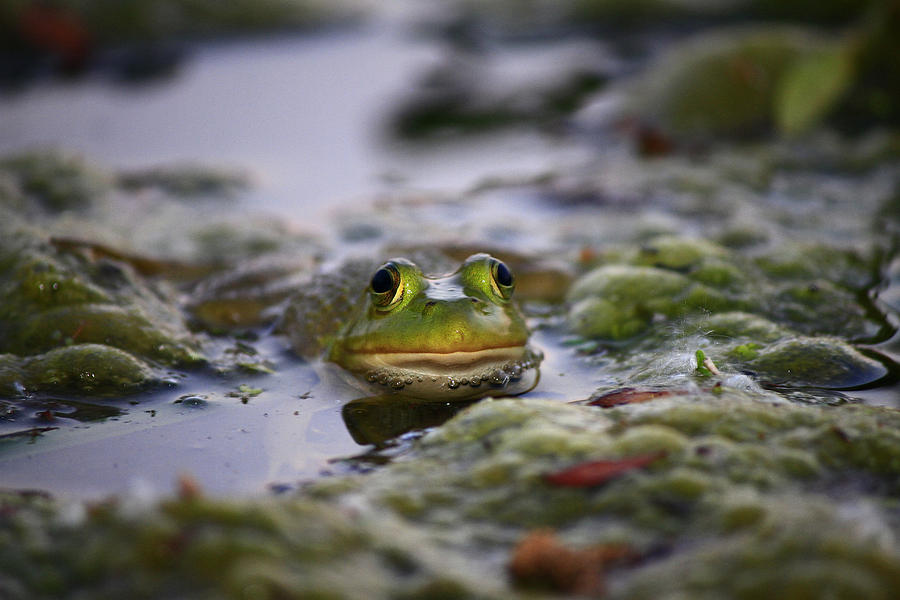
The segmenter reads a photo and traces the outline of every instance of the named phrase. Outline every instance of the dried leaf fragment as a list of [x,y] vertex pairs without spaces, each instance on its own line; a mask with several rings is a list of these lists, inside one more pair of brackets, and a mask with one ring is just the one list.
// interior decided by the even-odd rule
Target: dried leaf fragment
[[553,473],[545,474],[543,479],[549,484],[562,487],[593,487],[601,485],[628,472],[645,467],[667,455],[663,450],[619,459],[588,461]]
[[562,544],[554,532],[548,529],[540,529],[531,532],[518,543],[514,551],[508,567],[513,580],[520,585],[549,589],[568,594],[598,597],[603,595],[605,584],[604,570],[609,563],[634,558],[635,554],[629,547],[619,544],[599,545],[581,549],[569,548]]
[[608,408],[621,405],[647,402],[655,399],[685,393],[681,390],[663,390],[641,389],[626,387],[608,392],[589,400],[588,405]]

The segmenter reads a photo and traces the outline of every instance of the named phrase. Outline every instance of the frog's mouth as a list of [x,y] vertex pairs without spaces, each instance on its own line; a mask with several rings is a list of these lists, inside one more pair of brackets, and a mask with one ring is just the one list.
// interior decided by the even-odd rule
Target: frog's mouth
[[505,347],[489,348],[473,351],[425,352],[384,352],[370,353],[364,356],[371,366],[391,367],[418,372],[439,374],[446,375],[458,372],[462,369],[476,369],[482,367],[501,365],[507,362],[515,362],[522,358],[525,350],[523,345]]
[[543,357],[542,353],[527,346],[516,345],[467,351],[433,352],[374,352],[353,354],[353,371],[364,374],[367,381],[411,396],[428,397],[439,397],[446,395],[463,398],[500,392],[507,395],[522,393],[535,385],[537,380],[537,369]]

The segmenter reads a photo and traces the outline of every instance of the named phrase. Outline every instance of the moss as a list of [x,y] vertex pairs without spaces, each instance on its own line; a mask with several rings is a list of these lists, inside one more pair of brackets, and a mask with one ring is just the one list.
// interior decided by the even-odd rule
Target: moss
[[637,307],[627,306],[618,306],[614,302],[599,298],[589,298],[574,304],[570,310],[568,319],[570,327],[584,337],[617,340],[628,339],[646,330],[652,322],[652,314]]
[[574,303],[569,318],[570,326],[577,332],[586,337],[596,337],[612,339],[623,339],[633,336],[648,327],[657,313],[670,314],[677,312],[677,299],[691,287],[690,281],[682,275],[651,267],[638,267],[611,265],[597,268],[576,281],[568,293],[568,300]]
[[80,156],[53,152],[43,152],[17,155],[0,161],[0,172],[6,172],[14,179],[23,193],[46,210],[53,212],[68,210],[86,210],[113,188],[111,175],[87,164]]
[[140,191],[150,188],[158,189],[169,195],[182,198],[203,197],[212,197],[227,198],[249,187],[248,175],[230,170],[221,170],[193,165],[176,166],[120,173],[117,177],[117,183],[120,188],[131,191]]
[[690,278],[694,280],[707,285],[715,289],[740,289],[745,288],[748,284],[749,278],[739,266],[722,260],[705,260],[689,273]]
[[30,357],[24,361],[22,384],[26,390],[46,392],[70,392],[75,390],[83,394],[118,396],[133,393],[155,380],[152,369],[146,364],[130,354],[116,348],[99,344],[80,344],[55,349],[43,354]]
[[758,356],[749,361],[747,365],[756,371],[762,379],[775,383],[789,383],[796,386],[808,386],[838,389],[856,387],[871,383],[887,375],[887,368],[882,364],[865,356],[846,343],[833,338],[797,338],[778,343],[761,351]]
[[755,263],[768,277],[795,282],[802,280],[813,282],[825,281],[857,290],[865,289],[873,284],[876,277],[874,260],[856,249],[821,243],[788,243],[779,246],[756,259]]
[[860,304],[858,294],[839,288],[827,280],[815,280],[810,282],[785,286],[773,295],[768,313],[772,317],[796,330],[808,334],[816,334],[840,336],[852,340],[862,340],[877,337],[883,324],[872,318],[867,308]]
[[[642,266],[606,265],[591,271],[575,282],[567,296],[572,305],[569,316],[569,325],[577,333],[585,337],[620,340],[629,338],[647,329],[657,316],[670,318],[699,313],[717,312],[741,308],[746,303],[704,283],[692,282],[693,278],[714,280],[724,278],[710,275],[716,267],[700,272],[698,278],[693,272],[685,275],[661,268]],[[708,249],[700,243],[690,243],[679,257],[670,256],[671,260],[658,256],[662,263],[685,268],[702,259]],[[668,240],[667,245],[675,246],[674,240]],[[694,253],[699,248],[705,248],[701,253]],[[638,254],[637,262],[644,259]],[[721,274],[726,268],[718,267]]]
[[[842,389],[871,384],[888,374],[889,359],[873,360],[847,344],[883,339],[892,329],[888,317],[867,299],[877,284],[874,258],[881,251],[878,247],[862,250],[817,243],[782,242],[764,251],[729,249],[698,239],[667,235],[650,240],[618,245],[611,262],[582,275],[570,288],[567,326],[576,336],[604,341],[606,372],[622,385],[666,383],[672,376],[693,372],[684,354],[700,348],[722,369],[749,373],[763,385],[802,388]],[[655,266],[645,266],[651,258]]]
[[709,241],[702,239],[671,236],[660,236],[644,243],[641,247],[636,262],[640,264],[675,270],[683,270],[699,264],[707,259],[721,257],[726,253],[724,249]]
[[766,318],[747,313],[739,312],[724,312],[700,319],[697,324],[698,328],[706,333],[710,338],[737,339],[743,339],[756,340],[756,344],[776,341],[785,335],[785,330]]
[[45,352],[62,344],[81,343],[100,343],[127,350],[136,355],[167,365],[186,364],[196,360],[198,356],[181,342],[173,340],[166,328],[152,322],[139,310],[110,305],[83,304],[76,307],[62,307],[40,313],[22,322],[19,327],[13,329],[16,342],[16,346],[8,345],[7,348],[16,353],[23,354]]
[[737,346],[730,352],[730,356],[735,359],[741,361],[749,361],[757,357],[760,345],[752,342]]
[[3,334],[0,350],[24,356],[41,353],[73,343],[92,343],[109,345],[131,353],[140,359],[166,365],[191,364],[199,361],[198,346],[188,332],[171,298],[167,298],[162,289],[139,277],[128,264],[104,258],[95,259],[85,253],[55,245],[28,228],[7,223],[0,245],[0,270],[4,275],[4,283],[0,285],[0,330]]
[[867,517],[862,510],[855,516],[837,516],[834,505],[821,499],[781,496],[769,499],[764,513],[759,507],[747,506],[730,513],[733,523],[754,525],[749,533],[707,541],[635,574],[621,598],[643,598],[674,595],[696,598],[721,597],[722,590],[728,590],[728,596],[752,599],[770,597],[772,589],[778,589],[782,598],[811,598],[820,596],[824,589],[833,598],[890,598],[900,582],[900,565],[894,544],[885,545],[878,542],[872,528],[887,525],[877,517]]
[[[769,397],[726,389],[720,394],[680,393],[648,403],[604,409],[531,399],[486,400],[465,410],[412,445],[404,458],[366,476],[346,476],[314,483],[296,496],[253,502],[188,497],[169,500],[131,517],[114,502],[81,512],[77,519],[63,519],[61,505],[46,499],[0,494],[0,556],[6,588],[19,591],[15,597],[50,597],[66,589],[94,595],[105,592],[156,597],[170,590],[198,597],[241,597],[249,588],[263,594],[312,597],[330,593],[342,597],[414,597],[442,590],[454,596],[518,597],[507,585],[501,556],[512,552],[515,541],[537,526],[552,526],[563,536],[589,545],[624,539],[643,560],[618,573],[614,597],[655,597],[660,585],[690,592],[753,597],[775,589],[802,590],[828,584],[841,593],[871,592],[892,584],[900,568],[900,546],[893,535],[871,538],[896,527],[879,504],[900,490],[900,412],[882,408],[773,405]],[[664,449],[665,457],[594,487],[569,488],[553,485],[543,476],[585,461],[639,455]],[[835,490],[835,501],[815,494],[822,487]]]
[[196,365],[204,360],[199,353],[199,344],[187,330],[173,300],[157,285],[141,278],[128,264],[59,245],[9,216],[0,227],[0,352],[5,352],[0,387],[9,395],[37,392],[72,394],[123,395],[134,392],[159,379],[163,366]]

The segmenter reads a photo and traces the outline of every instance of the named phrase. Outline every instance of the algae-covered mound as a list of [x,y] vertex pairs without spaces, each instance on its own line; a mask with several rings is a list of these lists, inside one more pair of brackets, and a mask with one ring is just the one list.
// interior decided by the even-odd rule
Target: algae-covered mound
[[7,600],[71,597],[186,598],[368,598],[501,597],[477,590],[489,588],[437,553],[435,548],[422,545],[417,533],[403,523],[387,519],[378,520],[321,502],[262,500],[242,503],[189,498],[168,501],[154,507],[111,503],[91,506],[61,505],[42,497],[0,493],[0,595]]
[[602,358],[613,363],[607,372],[621,371],[621,383],[670,377],[686,365],[692,348],[702,348],[721,366],[751,375],[768,385],[846,389],[870,384],[887,376],[889,360],[877,361],[847,342],[883,339],[892,330],[888,318],[866,299],[877,284],[875,260],[864,258],[858,251],[821,244],[808,246],[779,246],[753,257],[701,240],[662,236],[623,256],[623,262],[601,265],[578,279],[569,291],[568,328],[585,338],[597,339],[610,346],[612,352]]
[[11,397],[43,392],[103,395],[121,395],[133,392],[162,377],[166,368],[200,363],[199,344],[187,329],[176,303],[174,292],[163,283],[145,279],[126,261],[94,251],[91,246],[52,236],[38,224],[100,209],[113,189],[113,177],[74,156],[54,153],[37,153],[12,157],[0,162],[0,178],[8,184],[0,192],[0,363],[0,395]]
[[[7,397],[54,394],[121,396],[133,393],[163,379],[171,380],[171,370],[191,368],[211,361],[222,372],[243,368],[247,364],[213,349],[208,337],[189,329],[183,307],[192,313],[193,324],[218,332],[232,326],[252,327],[273,317],[266,311],[292,293],[298,274],[309,269],[319,248],[309,236],[289,230],[283,223],[240,215],[207,214],[249,183],[248,175],[240,170],[193,165],[179,165],[119,173],[93,164],[76,154],[46,151],[13,155],[0,160],[0,395]],[[194,292],[186,307],[184,291]]]
[[[783,389],[849,389],[889,382],[897,365],[877,348],[897,333],[893,310],[878,298],[888,285],[885,273],[896,256],[896,223],[885,215],[893,211],[897,173],[894,167],[880,167],[863,141],[838,145],[825,136],[814,150],[776,144],[757,149],[726,150],[696,165],[680,157],[658,159],[655,163],[622,161],[616,169],[629,175],[612,179],[607,172],[588,176],[579,184],[583,194],[603,198],[615,194],[635,199],[656,221],[607,205],[600,217],[585,212],[573,227],[589,247],[588,268],[567,290],[566,329],[591,344],[581,347],[606,378],[605,387],[645,384],[672,385],[672,378],[690,371],[695,350],[701,349],[729,375],[751,377],[748,383]],[[872,145],[891,156],[891,141],[881,145],[873,137]],[[830,173],[816,172],[824,164]]]
[[121,395],[138,389],[160,375],[159,368],[200,362],[197,343],[187,330],[177,309],[161,288],[142,279],[127,264],[105,259],[95,260],[88,254],[55,245],[52,240],[10,219],[2,227],[0,238],[0,270],[3,282],[0,288],[0,351],[9,368],[3,369],[0,389],[5,397],[34,392],[65,392]]
[[[900,473],[900,412],[863,406],[819,407],[791,405],[773,396],[748,394],[727,388],[718,393],[669,390],[670,396],[609,409],[529,399],[484,400],[417,441],[403,458],[370,474],[323,479],[294,496],[248,502],[200,499],[188,485],[184,497],[137,509],[126,500],[86,506],[6,494],[0,514],[0,589],[10,598],[50,598],[66,591],[92,595],[113,593],[135,597],[244,597],[251,592],[261,597],[515,597],[534,584],[551,591],[621,598],[656,598],[661,596],[765,598],[776,588],[784,598],[808,598],[827,588],[833,598],[887,598],[900,584],[900,532],[893,514]],[[556,565],[562,555],[575,565],[544,572],[533,559]]]

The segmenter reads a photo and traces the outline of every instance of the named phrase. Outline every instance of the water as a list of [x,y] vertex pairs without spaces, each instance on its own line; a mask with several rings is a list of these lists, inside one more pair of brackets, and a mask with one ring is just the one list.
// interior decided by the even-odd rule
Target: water
[[524,172],[553,165],[556,159],[579,152],[571,147],[548,147],[546,138],[530,133],[512,133],[487,139],[474,151],[470,145],[408,150],[391,145],[384,125],[406,87],[440,57],[440,48],[402,33],[398,25],[386,22],[343,31],[299,36],[198,45],[173,77],[128,87],[97,76],[72,82],[42,82],[23,91],[0,95],[0,153],[52,146],[79,152],[113,167],[143,167],[184,161],[231,165],[253,172],[259,186],[244,202],[256,210],[276,213],[300,225],[324,227],[333,208],[366,201],[377,191],[400,187],[422,189],[463,189],[485,175]]

